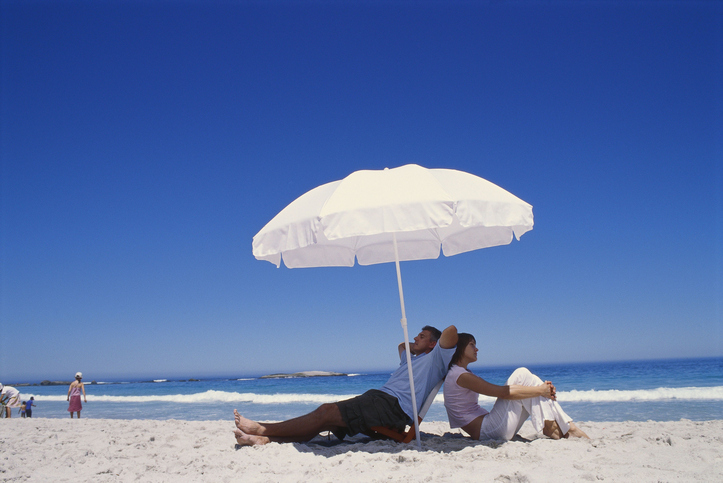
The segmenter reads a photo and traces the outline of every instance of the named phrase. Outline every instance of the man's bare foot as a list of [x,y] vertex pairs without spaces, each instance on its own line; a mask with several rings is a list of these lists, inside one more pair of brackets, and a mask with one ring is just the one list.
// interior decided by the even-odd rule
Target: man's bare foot
[[236,409],[234,409],[235,423],[236,427],[240,430],[248,435],[258,435],[263,428],[260,424],[256,422],[244,417],[240,415]]
[[570,422],[570,429],[566,435],[565,434],[566,438],[568,435],[574,437],[590,439],[588,435],[575,425],[574,423]]
[[263,445],[268,443],[271,441],[267,438],[262,436],[248,435],[239,429],[235,429],[234,432],[236,440],[239,445],[244,446]]
[[553,420],[546,420],[544,423],[543,434],[553,439],[558,440],[563,437],[561,430],[557,422]]

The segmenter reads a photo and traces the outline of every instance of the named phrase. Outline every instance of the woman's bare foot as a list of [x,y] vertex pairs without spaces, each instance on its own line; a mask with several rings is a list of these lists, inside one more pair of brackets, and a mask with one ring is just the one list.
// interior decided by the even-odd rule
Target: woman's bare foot
[[248,435],[258,435],[263,428],[260,424],[256,422],[244,417],[240,415],[236,409],[234,409],[235,423],[236,427],[240,430]]
[[544,435],[550,437],[551,439],[560,440],[563,436],[561,430],[557,422],[553,420],[545,420],[544,424],[543,433]]
[[237,443],[242,446],[263,445],[269,443],[270,441],[268,438],[260,436],[251,435],[245,434],[241,429],[235,429],[234,432]]
[[566,438],[568,435],[574,437],[590,439],[588,435],[575,425],[574,423],[570,422],[570,429],[566,435],[565,434]]

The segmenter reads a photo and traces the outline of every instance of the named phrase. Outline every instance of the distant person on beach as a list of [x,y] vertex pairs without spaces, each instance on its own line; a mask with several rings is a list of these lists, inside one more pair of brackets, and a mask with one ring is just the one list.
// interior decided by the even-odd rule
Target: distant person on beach
[[22,401],[21,404],[19,411],[20,416],[21,418],[25,418],[26,416],[26,401]]
[[35,406],[34,401],[34,397],[31,396],[29,400],[25,402],[25,414],[27,418],[31,418],[32,416],[32,407]]
[[4,409],[6,412],[6,417],[11,419],[11,412],[13,408],[20,407],[20,394],[18,390],[13,387],[0,384],[0,402],[5,405]]
[[[238,445],[262,445],[271,442],[307,442],[323,431],[331,431],[340,439],[360,433],[367,433],[373,426],[384,426],[403,430],[412,420],[413,411],[405,348],[403,343],[399,345],[400,365],[380,390],[373,389],[353,398],[335,403],[324,404],[311,413],[289,420],[277,423],[262,423],[247,419],[234,410],[236,428],[234,432]],[[425,326],[410,346],[418,410],[435,385],[444,378],[457,343],[457,330],[455,326],[449,326],[442,332],[432,326]]]
[[[535,429],[553,439],[566,438],[570,436],[588,438],[586,434],[576,426],[556,401],[556,389],[550,381],[543,381],[525,368],[519,368],[512,373],[505,386],[494,385],[475,375],[467,369],[468,364],[477,360],[476,340],[471,334],[460,333],[456,350],[450,363],[450,368],[444,382],[444,402],[451,428],[460,428],[474,439],[485,440],[511,440],[529,416]],[[498,398],[490,412],[479,406],[478,401],[479,394]]]
[[68,392],[68,400],[70,403],[68,408],[71,418],[73,418],[73,413],[76,412],[79,419],[82,408],[80,397],[82,391],[82,393],[84,402],[87,403],[86,395],[84,385],[82,382],[82,372],[77,372],[75,376],[75,380],[70,384]]

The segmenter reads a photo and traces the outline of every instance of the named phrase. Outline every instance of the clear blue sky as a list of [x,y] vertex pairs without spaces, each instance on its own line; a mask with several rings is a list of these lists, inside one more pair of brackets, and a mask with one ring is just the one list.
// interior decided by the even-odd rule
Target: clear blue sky
[[359,169],[380,169],[409,163],[466,170],[498,184],[534,206],[535,228],[518,242],[448,258],[401,264],[411,334],[425,324],[450,325],[477,335],[481,365],[711,356],[723,356],[723,2],[560,2],[354,2],[132,1],[74,2],[0,1],[0,103],[1,207],[0,382],[70,378],[79,370],[89,379],[233,376],[304,370],[371,371],[393,369],[402,331],[394,265],[288,270],[252,258],[251,238],[279,211],[302,193]]

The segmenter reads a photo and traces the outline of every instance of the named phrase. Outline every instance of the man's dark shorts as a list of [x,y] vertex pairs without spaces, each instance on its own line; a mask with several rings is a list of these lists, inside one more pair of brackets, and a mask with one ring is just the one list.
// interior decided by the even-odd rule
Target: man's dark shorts
[[372,426],[385,426],[403,431],[411,420],[401,408],[396,398],[380,390],[372,389],[359,396],[336,403],[340,411],[342,419],[346,424],[347,428],[339,428],[333,433],[341,440],[347,435],[351,436],[361,433],[367,433]]

